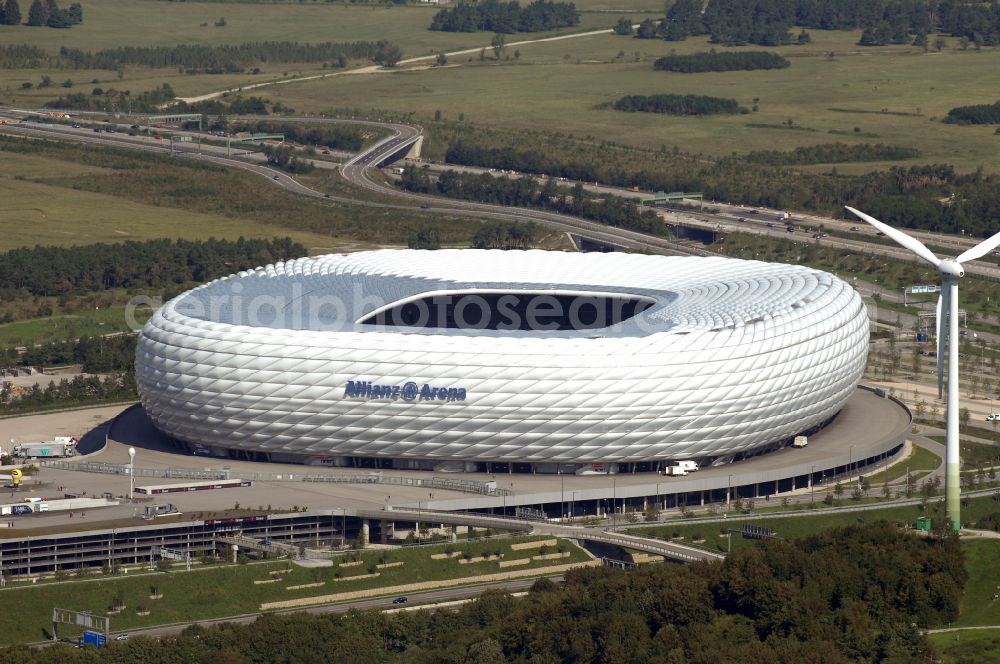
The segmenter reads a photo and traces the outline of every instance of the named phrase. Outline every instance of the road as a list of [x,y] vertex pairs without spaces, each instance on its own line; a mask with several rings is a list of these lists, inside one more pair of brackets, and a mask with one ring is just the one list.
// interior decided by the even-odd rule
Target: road
[[[172,154],[242,169],[268,178],[275,184],[295,194],[349,204],[392,209],[418,210],[431,214],[456,214],[475,218],[525,222],[531,221],[559,231],[574,233],[602,243],[652,253],[690,255],[710,255],[706,251],[636,232],[607,226],[575,217],[524,208],[514,208],[461,201],[446,201],[439,197],[406,193],[371,179],[364,170],[369,166],[384,159],[419,134],[421,129],[407,125],[358,121],[344,121],[375,126],[390,130],[391,135],[341,167],[341,173],[347,181],[365,189],[411,202],[416,205],[391,204],[337,196],[311,189],[288,174],[260,163],[251,162],[239,157],[227,157],[222,147],[201,145],[201,153],[195,145],[174,146]],[[103,132],[97,133],[65,126],[35,123],[0,126],[0,133],[32,137],[59,138],[81,143],[109,145],[163,154],[171,154],[170,146],[150,138]]]
[[[442,199],[441,197],[403,192],[393,186],[372,178],[367,169],[385,160],[422,134],[421,127],[406,124],[326,118],[285,118],[274,116],[272,120],[304,121],[369,126],[388,131],[390,135],[344,163],[339,170],[346,181],[360,188],[408,203],[394,204],[335,196],[309,188],[285,173],[243,158],[226,156],[220,146],[200,146],[201,155],[195,145],[174,146],[175,153],[253,172],[296,194],[350,204],[393,209],[420,210],[429,214],[458,214],[477,218],[511,221],[531,221],[555,230],[571,233],[609,245],[653,253],[710,256],[710,251],[625,229],[611,227],[575,217],[538,210]],[[669,223],[672,214],[677,221],[682,214],[684,223],[719,232],[747,232],[789,238],[793,235],[780,228],[767,228],[768,218],[776,218],[777,212],[759,209],[755,216],[741,206],[712,203],[719,212],[671,211],[661,213]],[[96,133],[64,126],[33,123],[0,126],[0,132],[18,135],[58,137],[83,143],[106,144],[160,153],[170,153],[170,146],[146,137],[132,137],[121,134]],[[798,214],[793,220],[800,224],[803,219],[818,226],[846,228],[846,232],[859,234],[858,239],[832,236],[815,241],[821,244],[899,261],[915,261],[913,255],[897,246],[871,242],[867,236],[876,232],[865,224]],[[974,243],[974,239],[916,233],[934,245],[955,246],[954,253]],[[987,261],[974,261],[965,267],[970,274],[1000,281],[1000,271]],[[594,187],[621,195],[642,196],[636,193],[602,187]],[[24,113],[0,109],[0,115],[20,118]],[[316,162],[322,167],[334,167],[327,162]],[[793,236],[808,241],[801,232]]]
[[[303,77],[287,78],[257,83],[179,99],[189,104],[218,98],[231,93],[240,92],[278,85],[325,79],[334,77],[383,73],[390,73],[398,70],[400,66],[417,65],[434,61],[440,56],[436,55],[422,56],[400,60],[394,67],[389,68],[376,65],[370,65],[338,72],[319,74]],[[507,43],[504,47],[516,47],[526,45],[558,41],[613,33],[613,29],[603,29],[586,32],[567,34],[544,38]],[[443,53],[447,57],[476,54],[485,49],[491,49],[493,45],[484,45],[471,48]]]

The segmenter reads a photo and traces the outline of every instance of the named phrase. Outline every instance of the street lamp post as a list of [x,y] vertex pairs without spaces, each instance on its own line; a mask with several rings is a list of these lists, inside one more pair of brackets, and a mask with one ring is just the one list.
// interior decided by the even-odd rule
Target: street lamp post
[[730,507],[731,503],[731,496],[732,490],[731,483],[733,475],[729,473],[727,483],[727,492],[726,503],[727,511]]
[[135,447],[130,447],[128,450],[129,460],[130,458],[129,465],[130,488],[129,495],[129,501],[133,503],[134,487],[134,459],[136,452]]
[[809,483],[810,487],[810,502],[813,503],[814,501],[814,493],[815,479],[814,475],[815,471],[815,465],[811,466]]
[[613,482],[612,511],[612,528],[616,527],[617,517],[616,492],[616,476],[614,475],[612,476]]
[[559,472],[560,482],[560,522],[564,519],[566,515],[565,511],[564,496],[564,479],[560,468]]

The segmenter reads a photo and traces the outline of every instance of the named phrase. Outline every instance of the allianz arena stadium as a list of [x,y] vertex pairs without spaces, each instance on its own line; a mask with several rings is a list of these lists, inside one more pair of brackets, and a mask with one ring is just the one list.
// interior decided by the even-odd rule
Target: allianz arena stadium
[[159,309],[143,328],[138,341],[136,369],[142,405],[156,427],[191,450],[255,459],[331,465],[478,470],[486,464],[525,464],[542,473],[626,462],[639,469],[686,459],[719,463],[787,445],[796,434],[811,433],[832,420],[852,394],[866,364],[869,318],[860,297],[848,284],[830,274],[805,267],[721,258],[516,251],[449,250],[433,251],[383,250],[291,260],[221,278],[178,296]]

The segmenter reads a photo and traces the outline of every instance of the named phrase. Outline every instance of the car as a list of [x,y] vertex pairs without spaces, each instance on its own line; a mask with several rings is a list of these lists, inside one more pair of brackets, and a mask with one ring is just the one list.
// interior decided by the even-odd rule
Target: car
[[767,223],[767,228],[775,228],[777,224],[773,223]]
[[738,220],[738,222],[743,223],[747,221],[745,217],[739,217]]
[[331,195],[329,193],[325,193],[324,196],[324,198],[331,198]]
[[77,129],[81,128],[81,125],[79,124],[73,124],[72,127]]
[[115,636],[115,641],[127,641],[129,638],[129,634],[127,633],[122,633]]
[[988,415],[987,414],[986,421],[989,422],[995,422],[1000,421],[1000,413],[992,413]]
[[399,605],[400,604],[404,604],[408,602],[408,598],[404,596],[400,596],[402,597],[398,597],[393,600],[393,604]]
[[322,154],[327,155],[331,154],[330,150],[324,149],[323,151],[322,149]]
[[102,131],[102,129],[98,127],[94,127],[96,128],[93,128],[93,132],[97,133],[101,133]]
[[750,209],[748,212],[748,214],[758,214],[759,210],[757,209]]
[[137,124],[133,124],[129,127],[132,129],[136,130],[140,128],[141,127]]
[[421,204],[420,207],[420,209],[424,209],[425,210],[429,208],[430,207],[426,204]]
[[279,180],[280,175],[274,175],[273,178],[273,180]]
[[860,227],[856,226],[851,226],[849,230],[853,232],[854,231],[858,231]]

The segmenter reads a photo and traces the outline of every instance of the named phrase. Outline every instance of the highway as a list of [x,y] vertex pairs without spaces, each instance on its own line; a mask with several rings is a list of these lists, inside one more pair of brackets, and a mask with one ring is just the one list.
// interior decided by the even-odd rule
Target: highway
[[[549,228],[625,249],[672,255],[714,255],[711,251],[625,229],[612,227],[572,216],[538,210],[445,199],[437,196],[409,193],[372,178],[368,170],[402,151],[423,135],[422,127],[407,124],[375,121],[270,116],[268,120],[369,126],[389,132],[389,136],[346,161],[340,168],[341,177],[356,187],[401,201],[397,204],[335,196],[309,188],[288,174],[246,157],[226,156],[223,146],[175,144],[172,149],[174,154],[243,169],[270,179],[274,184],[299,195],[355,205],[425,212],[429,214],[455,214],[482,219],[534,222]],[[717,212],[686,210],[659,211],[665,223],[677,223],[720,233],[738,232],[778,237],[908,262],[920,261],[909,252],[893,245],[874,242],[875,231],[863,223],[805,215],[794,215],[792,223],[807,223],[857,237],[830,236],[814,240],[805,232],[789,233],[776,220],[779,212],[731,205],[711,203]],[[14,135],[59,138],[84,143],[109,145],[160,153],[171,153],[171,145],[151,138],[114,133],[95,133],[86,128],[76,129],[63,125],[26,122],[0,126],[0,132]],[[976,239],[917,232],[917,236],[933,247],[948,247],[954,254],[975,243]],[[1000,271],[994,263],[990,260],[973,261],[965,266],[970,275],[1000,281]],[[591,190],[632,197],[648,195],[589,184]],[[21,119],[25,112],[0,108],[0,116]],[[335,164],[316,160],[315,164],[322,168],[334,168]]]

